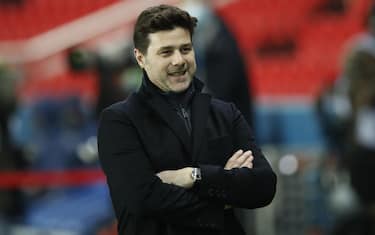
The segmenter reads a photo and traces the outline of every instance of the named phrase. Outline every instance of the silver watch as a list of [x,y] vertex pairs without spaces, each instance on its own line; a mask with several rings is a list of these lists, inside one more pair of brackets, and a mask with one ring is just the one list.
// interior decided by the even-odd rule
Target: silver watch
[[198,181],[202,179],[201,175],[201,171],[200,168],[193,168],[191,175],[191,176],[194,181]]

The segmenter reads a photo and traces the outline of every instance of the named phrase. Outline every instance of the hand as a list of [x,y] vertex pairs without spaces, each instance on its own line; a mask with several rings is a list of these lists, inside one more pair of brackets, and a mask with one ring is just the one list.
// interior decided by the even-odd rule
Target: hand
[[252,164],[253,159],[253,156],[251,151],[249,150],[245,152],[242,151],[244,150],[239,150],[233,154],[228,160],[224,168],[225,170],[229,170],[235,168],[243,168],[241,167],[253,168],[253,162]]
[[181,169],[175,170],[170,170],[162,171],[156,174],[162,181],[164,183],[176,185],[185,188],[190,188],[194,185],[194,181],[191,176],[193,169],[192,167],[186,167]]

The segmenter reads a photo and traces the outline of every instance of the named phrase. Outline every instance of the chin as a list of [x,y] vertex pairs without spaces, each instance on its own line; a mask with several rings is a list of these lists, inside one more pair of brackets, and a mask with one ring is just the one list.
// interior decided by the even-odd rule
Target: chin
[[172,90],[172,91],[177,92],[182,92],[186,90],[190,85],[191,81],[187,81],[189,82],[186,82],[182,84],[178,84],[178,85],[173,87]]
[[178,82],[170,83],[168,85],[169,91],[179,93],[177,92],[181,92],[185,90],[190,86],[191,80],[186,80],[182,82]]
[[184,87],[172,88],[171,91],[177,93],[185,91],[188,87],[187,85],[186,87]]

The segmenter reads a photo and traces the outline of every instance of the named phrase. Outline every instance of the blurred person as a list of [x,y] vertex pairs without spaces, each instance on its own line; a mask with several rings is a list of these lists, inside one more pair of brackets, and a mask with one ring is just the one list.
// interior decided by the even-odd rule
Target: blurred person
[[134,76],[135,74],[139,74],[143,73],[139,69],[137,64],[132,54],[132,47],[129,42],[127,42],[117,45],[115,49],[108,50],[101,50],[93,51],[86,48],[76,47],[70,49],[68,58],[68,62],[72,71],[77,72],[90,70],[95,72],[98,82],[98,95],[95,110],[95,117],[99,118],[101,111],[106,107],[114,103],[125,99],[131,92],[135,91],[139,88],[141,81],[140,76]]
[[[4,63],[0,62],[0,171],[5,170],[14,170],[22,168],[24,164],[22,151],[12,144],[9,128],[9,121],[11,116],[15,110],[17,105],[16,92],[16,85],[17,73]],[[18,216],[22,211],[21,194],[19,190],[2,189],[0,184],[0,214],[10,217]]]
[[4,150],[10,147],[10,136],[9,131],[8,120],[11,114],[15,111],[16,103],[16,97],[15,93],[16,89],[16,76],[14,72],[7,66],[3,62],[3,65],[0,61],[0,132],[1,136],[0,141],[0,149]]
[[359,199],[361,206],[359,213],[353,214],[351,220],[344,222],[344,227],[348,231],[356,228],[355,234],[361,235],[370,234],[375,234],[375,182],[371,179],[375,178],[375,55],[366,50],[358,50],[358,48],[349,55],[346,66],[346,74],[349,86],[348,91],[352,112],[348,123],[349,127],[347,145],[347,152],[344,153],[346,157],[347,165],[351,179],[351,184]]
[[146,9],[139,15],[134,28],[134,54],[138,64],[143,69],[143,78],[142,85],[138,91],[132,94],[124,101],[113,104],[102,112],[98,132],[99,159],[106,176],[118,222],[119,234],[165,234],[226,234],[236,235],[244,234],[243,229],[234,215],[233,208],[258,208],[268,205],[274,197],[276,188],[276,176],[254,139],[253,134],[243,116],[233,104],[222,101],[202,92],[203,84],[195,77],[196,67],[192,38],[197,19],[181,9],[166,5],[161,5]]
[[335,131],[337,137],[341,134],[341,138],[331,138],[342,157],[342,161],[344,168],[348,170],[352,187],[358,196],[361,206],[360,210],[339,222],[335,229],[334,234],[375,234],[374,226],[367,226],[374,223],[368,221],[375,221],[375,183],[371,179],[375,177],[375,4],[370,10],[367,20],[367,31],[358,35],[349,42],[349,48],[345,58],[342,75],[337,81],[335,85],[330,92],[325,94],[321,100],[321,107],[326,106],[324,110],[330,110],[327,116],[330,124],[331,131]]
[[112,60],[98,54],[97,56],[96,69],[98,80],[99,87],[99,91],[97,103],[96,108],[96,117],[99,119],[101,111],[108,106],[114,103],[126,98],[128,94],[121,85],[121,77],[123,70],[129,66],[128,58],[124,57],[124,62],[126,63],[120,65]]
[[375,170],[375,76],[375,5],[371,10],[368,19],[368,31],[360,35],[350,42],[350,50],[345,60],[343,75],[342,79],[338,81],[338,85],[342,87],[346,90],[350,111],[347,120],[348,128],[346,142],[347,150],[345,154],[348,156],[347,161],[351,176],[352,183],[360,198],[366,204],[375,200],[375,184],[369,180]]

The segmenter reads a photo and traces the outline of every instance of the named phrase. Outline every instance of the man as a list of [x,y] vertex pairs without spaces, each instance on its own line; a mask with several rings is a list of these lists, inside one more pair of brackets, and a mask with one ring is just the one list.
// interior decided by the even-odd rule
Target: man
[[162,5],[146,9],[139,16],[136,22],[133,38],[135,47],[134,52],[137,62],[144,72],[143,83],[138,92],[129,96],[126,101],[117,103],[105,109],[102,113],[98,133],[99,157],[107,179],[118,222],[119,233],[128,235],[139,234],[155,235],[212,234],[224,234],[239,235],[244,233],[233,213],[233,207],[254,208],[265,206],[271,202],[275,193],[276,177],[269,164],[255,143],[247,123],[241,114],[233,104],[223,102],[200,92],[203,85],[194,76],[196,69],[192,37],[197,20],[186,12],[173,6]]

